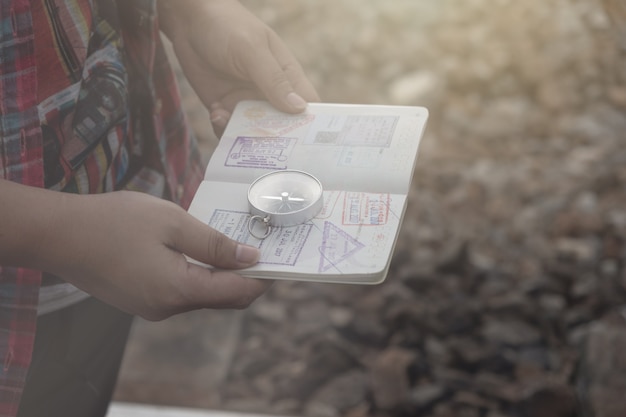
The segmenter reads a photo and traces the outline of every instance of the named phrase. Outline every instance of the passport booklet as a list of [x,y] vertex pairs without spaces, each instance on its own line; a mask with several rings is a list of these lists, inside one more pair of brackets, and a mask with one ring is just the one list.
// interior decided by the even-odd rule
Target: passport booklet
[[261,251],[260,261],[255,266],[238,271],[242,275],[255,278],[279,279],[352,284],[377,284],[383,282],[387,274],[404,216],[420,143],[428,117],[428,109],[421,107],[405,106],[310,103],[304,113],[294,115],[280,112],[264,101],[242,101],[236,108],[223,135],[208,164],[205,175],[188,211],[198,219],[239,242],[258,247]]

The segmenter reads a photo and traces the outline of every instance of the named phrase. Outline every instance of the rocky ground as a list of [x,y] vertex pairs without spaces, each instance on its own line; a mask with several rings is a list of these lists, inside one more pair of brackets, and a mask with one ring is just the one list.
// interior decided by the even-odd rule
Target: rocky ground
[[[310,417],[365,417],[392,416],[527,417],[626,416],[626,208],[626,62],[599,2],[592,0],[371,0],[268,0],[261,2],[246,0],[245,4],[276,29],[296,53],[325,101],[424,105],[430,109],[431,117],[421,151],[404,225],[387,281],[375,287],[279,282],[243,315],[231,362],[209,405],[215,408]],[[209,153],[212,141],[206,117],[191,94],[186,99],[194,124]]]

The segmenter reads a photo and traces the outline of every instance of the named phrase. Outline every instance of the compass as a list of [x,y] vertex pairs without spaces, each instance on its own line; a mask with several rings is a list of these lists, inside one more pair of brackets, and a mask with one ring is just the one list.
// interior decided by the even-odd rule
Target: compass
[[[248,230],[255,237],[262,239],[269,235],[272,227],[282,227],[299,225],[304,223],[316,216],[321,210],[323,206],[323,190],[322,185],[318,179],[312,175],[302,171],[294,170],[282,170],[268,173],[256,179],[250,186],[248,192],[248,200],[251,217],[248,224]],[[260,228],[263,233],[258,233]]]

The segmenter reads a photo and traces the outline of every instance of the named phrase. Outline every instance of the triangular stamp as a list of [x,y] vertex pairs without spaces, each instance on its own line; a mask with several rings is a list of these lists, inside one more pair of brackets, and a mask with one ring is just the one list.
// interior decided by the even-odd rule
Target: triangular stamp
[[327,220],[324,224],[324,228],[322,244],[320,248],[321,255],[320,260],[319,272],[325,272],[332,268],[337,268],[337,265],[352,257],[358,251],[366,246],[358,241],[343,230]]

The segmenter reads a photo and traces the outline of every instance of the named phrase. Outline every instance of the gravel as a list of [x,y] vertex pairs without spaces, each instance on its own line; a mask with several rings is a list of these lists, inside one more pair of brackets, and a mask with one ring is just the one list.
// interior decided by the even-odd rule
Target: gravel
[[[429,108],[431,116],[420,154],[405,219],[389,276],[384,284],[372,287],[280,282],[245,312],[234,361],[214,398],[213,408],[316,417],[433,416],[626,416],[623,375],[626,370],[626,321],[622,310],[626,293],[626,63],[605,13],[597,1],[579,0],[393,0],[268,0],[261,2],[246,0],[245,4],[277,30],[299,58],[324,101],[337,102],[421,105]],[[193,123],[208,153],[215,141],[195,100],[184,87]]]

